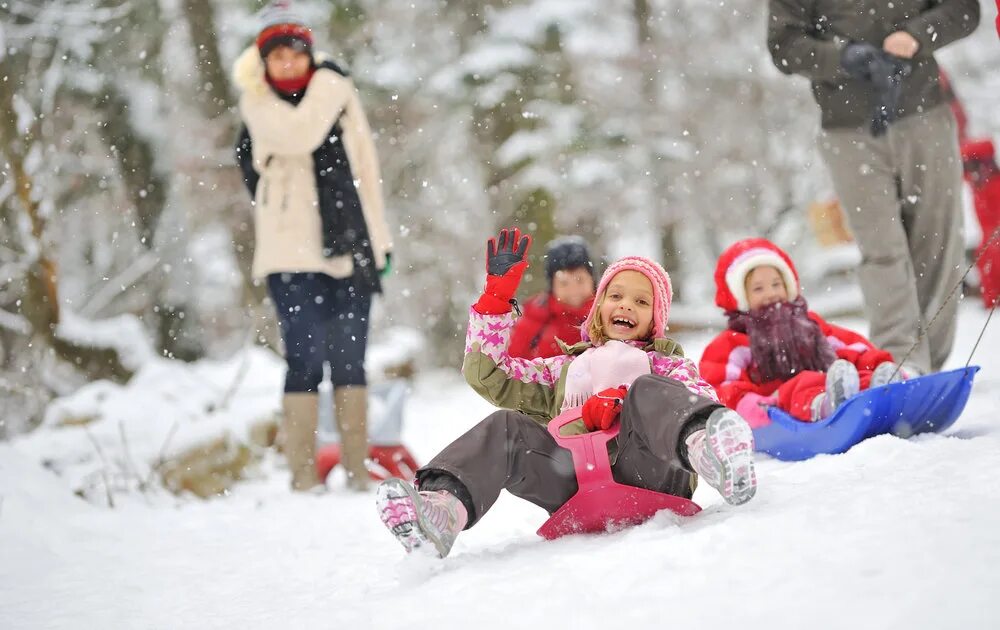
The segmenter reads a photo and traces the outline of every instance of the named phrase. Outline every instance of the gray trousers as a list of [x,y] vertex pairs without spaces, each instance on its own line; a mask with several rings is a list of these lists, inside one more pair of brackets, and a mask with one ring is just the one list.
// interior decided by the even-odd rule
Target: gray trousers
[[[450,444],[417,473],[417,483],[421,490],[447,490],[463,499],[469,512],[468,528],[474,525],[492,506],[503,489],[552,513],[573,496],[578,488],[570,451],[559,446],[544,427],[524,414],[507,410],[495,412]],[[624,401],[615,459],[612,465],[613,478],[619,483],[690,498],[695,486],[684,444],[686,437],[703,426],[709,414],[721,406],[713,401],[693,394],[677,380],[655,375],[643,375],[634,382]],[[464,486],[456,492],[454,479]]]
[[[906,362],[926,372],[940,369],[953,348],[959,294],[947,298],[961,277],[963,258],[961,191],[962,175],[955,120],[945,105],[894,122],[883,137],[874,138],[867,131],[851,129],[824,130],[819,136],[819,146],[862,256],[859,278],[871,327],[870,339],[900,361],[914,347]],[[947,300],[937,320],[919,341],[920,333]]]

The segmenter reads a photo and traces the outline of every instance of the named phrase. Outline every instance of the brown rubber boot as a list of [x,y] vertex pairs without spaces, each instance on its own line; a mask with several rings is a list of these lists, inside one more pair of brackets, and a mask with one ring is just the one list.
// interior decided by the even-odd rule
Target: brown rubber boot
[[315,461],[317,424],[318,420],[318,397],[316,393],[286,393],[283,399],[284,416],[282,425],[283,441],[283,449],[292,477],[291,486],[294,491],[309,491],[323,486],[317,475]]
[[341,386],[334,389],[335,414],[341,439],[342,463],[348,475],[348,487],[353,490],[364,491],[369,488],[369,477],[365,462],[368,455],[367,418],[367,388],[363,386]]

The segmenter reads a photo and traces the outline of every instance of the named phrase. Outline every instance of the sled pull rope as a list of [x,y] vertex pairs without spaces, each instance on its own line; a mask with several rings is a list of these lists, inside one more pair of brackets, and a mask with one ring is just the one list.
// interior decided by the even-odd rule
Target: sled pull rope
[[991,307],[985,323],[973,347],[965,366],[967,368],[970,364],[973,356],[985,332],[991,318],[996,308],[998,303],[1000,303],[1000,299],[995,299]]
[[[902,359],[897,362],[896,368],[890,379],[895,378],[901,367],[924,337],[926,333],[936,320],[951,299],[961,287],[972,268],[976,266],[983,255],[1000,236],[1000,226],[998,226],[980,249],[978,254],[962,275],[956,285],[947,296],[927,325],[920,330],[917,339],[905,354]],[[999,300],[995,300],[985,323],[966,363],[966,367],[971,363],[972,357],[984,333]]]

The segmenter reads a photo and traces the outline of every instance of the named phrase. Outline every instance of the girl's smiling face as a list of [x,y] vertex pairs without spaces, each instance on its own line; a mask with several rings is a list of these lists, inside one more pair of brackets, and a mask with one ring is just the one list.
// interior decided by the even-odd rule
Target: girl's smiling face
[[770,266],[761,266],[753,269],[746,277],[745,286],[749,310],[753,310],[780,302],[788,300],[788,294],[783,277],[777,268]]
[[652,284],[644,274],[633,270],[624,270],[615,275],[608,284],[598,312],[604,334],[609,339],[624,341],[647,339],[652,325],[654,296]]

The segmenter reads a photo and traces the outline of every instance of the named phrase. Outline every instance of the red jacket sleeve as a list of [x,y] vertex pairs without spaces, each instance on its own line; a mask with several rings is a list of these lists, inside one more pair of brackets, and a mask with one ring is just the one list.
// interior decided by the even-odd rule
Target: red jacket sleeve
[[756,384],[749,378],[750,355],[749,342],[745,334],[727,330],[720,334],[706,347],[699,364],[699,372],[704,379],[715,388],[722,403],[733,410],[746,393],[755,393],[766,396],[772,394],[781,383]]
[[532,343],[539,335],[546,322],[547,309],[543,303],[539,305],[539,298],[533,298],[524,304],[524,314],[515,321],[508,352],[511,357],[530,359],[537,358],[536,349],[532,347]]

